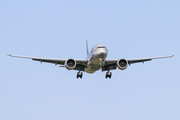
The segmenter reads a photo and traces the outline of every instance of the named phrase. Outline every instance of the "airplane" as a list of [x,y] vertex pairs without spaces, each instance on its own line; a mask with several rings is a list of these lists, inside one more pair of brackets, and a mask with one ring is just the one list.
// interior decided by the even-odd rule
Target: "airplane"
[[150,60],[155,59],[173,57],[174,55],[165,56],[155,57],[143,58],[127,59],[121,58],[123,59],[106,59],[107,55],[108,55],[108,51],[107,47],[101,44],[99,44],[93,47],[91,51],[89,53],[87,40],[86,39],[87,57],[86,59],[71,59],[73,58],[68,59],[50,58],[32,57],[26,56],[10,55],[12,54],[8,55],[12,57],[26,58],[31,59],[37,61],[43,62],[52,63],[56,65],[62,65],[58,67],[64,67],[69,70],[77,70],[77,79],[80,78],[82,78],[83,74],[82,72],[85,72],[91,74],[101,69],[103,73],[103,71],[107,71],[105,76],[106,80],[108,78],[110,79],[112,75],[112,71],[111,73],[110,70],[121,69],[119,70],[124,70],[129,66],[132,64],[141,62],[143,63],[147,61],[152,61]]

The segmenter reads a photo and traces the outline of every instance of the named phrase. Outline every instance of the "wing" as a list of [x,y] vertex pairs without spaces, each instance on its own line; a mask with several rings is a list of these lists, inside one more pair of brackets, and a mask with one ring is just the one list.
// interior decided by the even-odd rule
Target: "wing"
[[[152,61],[150,60],[154,59],[167,58],[172,57],[175,55],[171,55],[167,56],[163,56],[155,57],[141,58],[129,59],[125,59],[127,60],[129,65],[135,63],[143,62],[143,63],[147,61]],[[106,60],[105,61],[105,65],[102,69],[102,71],[107,71],[105,70],[109,69],[111,70],[116,69],[117,65],[117,61],[120,59],[108,59]]]
[[175,55],[170,55],[168,56],[164,56],[156,57],[142,58],[131,59],[127,59],[129,65],[130,64],[137,63],[142,62],[143,62],[143,63],[147,61],[152,61],[150,60],[155,59],[166,58],[173,57]]
[[[67,59],[63,59],[53,58],[48,58],[34,57],[24,56],[12,55],[8,55],[12,57],[25,58],[31,59],[36,61],[40,61],[42,63],[43,62],[52,63],[56,65],[60,64],[58,65],[64,65]],[[85,67],[87,62],[87,60],[85,59],[75,59],[75,60],[77,64],[77,66],[80,66],[83,67],[81,66]],[[62,67],[64,66],[59,66]]]

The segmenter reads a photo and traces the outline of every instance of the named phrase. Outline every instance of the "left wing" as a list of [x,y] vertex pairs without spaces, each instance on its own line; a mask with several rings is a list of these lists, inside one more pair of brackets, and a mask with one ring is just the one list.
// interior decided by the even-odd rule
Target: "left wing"
[[155,57],[143,58],[129,59],[127,59],[128,63],[129,64],[138,63],[139,62],[143,62],[143,63],[147,61],[152,61],[150,60],[155,59],[166,58],[173,57],[175,55],[170,55],[168,56],[163,56]]
[[[154,59],[167,58],[172,57],[175,55],[171,55],[167,56],[163,56],[155,57],[141,58],[130,59],[126,59],[129,65],[135,63],[143,62],[141,63],[143,63],[147,61],[152,61],[150,60]],[[102,71],[106,71],[107,69],[111,70],[116,69],[117,65],[117,61],[120,59],[109,59],[105,60],[105,65],[102,69]]]
[[[66,61],[67,60],[69,59],[64,59],[52,58],[48,58],[34,57],[24,56],[12,55],[8,55],[12,57],[25,58],[31,59],[36,61],[40,61],[42,63],[43,62],[52,63],[56,65],[59,64],[60,65],[64,65]],[[87,60],[85,59],[75,59],[75,60],[78,66],[79,65],[86,66]]]

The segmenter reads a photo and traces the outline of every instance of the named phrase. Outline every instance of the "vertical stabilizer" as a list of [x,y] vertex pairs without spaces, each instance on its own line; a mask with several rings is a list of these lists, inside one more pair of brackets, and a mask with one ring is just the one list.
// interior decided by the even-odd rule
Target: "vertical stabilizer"
[[86,39],[86,44],[87,52],[87,56],[89,54],[88,45],[88,41]]

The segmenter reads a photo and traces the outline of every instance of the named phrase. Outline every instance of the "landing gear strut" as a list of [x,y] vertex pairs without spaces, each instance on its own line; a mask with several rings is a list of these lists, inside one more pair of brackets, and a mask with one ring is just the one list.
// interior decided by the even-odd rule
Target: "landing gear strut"
[[77,72],[77,80],[79,77],[82,78],[83,74],[82,72]]
[[99,67],[102,67],[103,65],[103,59],[101,58],[99,58],[100,62]]
[[106,74],[105,78],[107,79],[108,77],[111,78],[112,74],[112,72],[106,72]]

